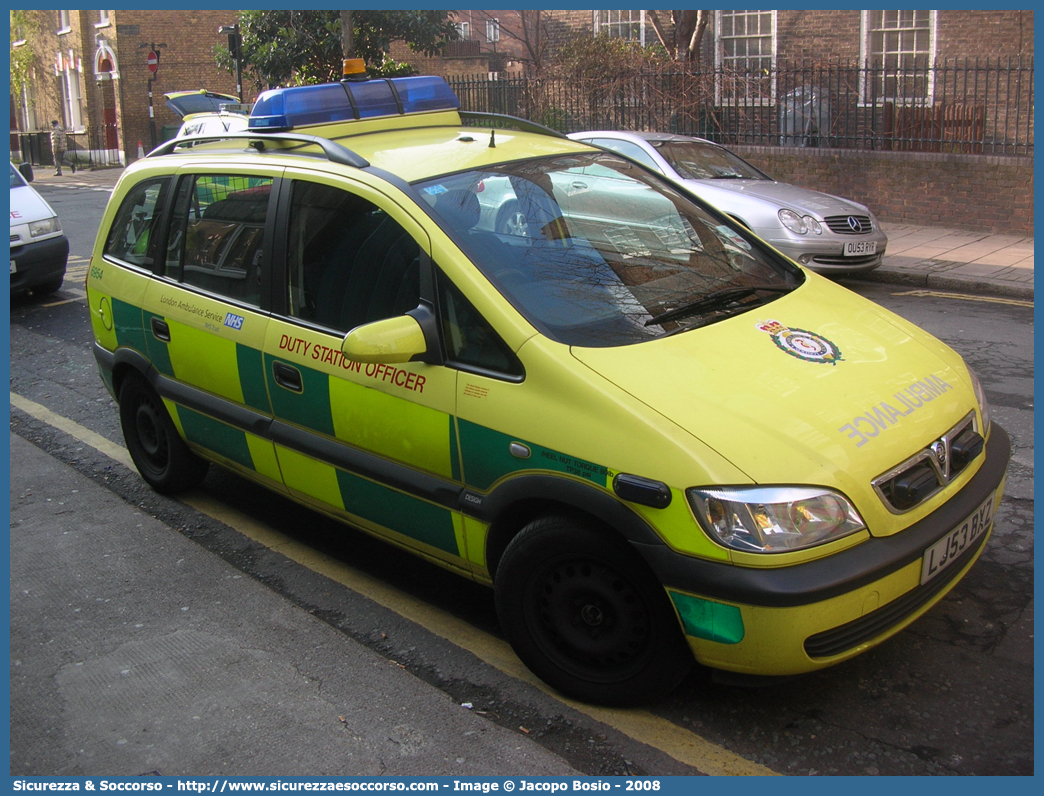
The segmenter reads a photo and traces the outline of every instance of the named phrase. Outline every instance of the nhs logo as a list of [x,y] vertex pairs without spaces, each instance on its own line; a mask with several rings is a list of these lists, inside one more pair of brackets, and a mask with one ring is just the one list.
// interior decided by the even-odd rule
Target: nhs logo
[[229,312],[227,313],[224,321],[224,325],[237,330],[241,329],[244,321],[244,317]]

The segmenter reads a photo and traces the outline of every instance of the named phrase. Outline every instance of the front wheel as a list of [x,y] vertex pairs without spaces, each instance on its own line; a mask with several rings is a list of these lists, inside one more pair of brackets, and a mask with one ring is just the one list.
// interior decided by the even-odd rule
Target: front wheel
[[634,550],[623,540],[567,517],[546,517],[528,524],[508,545],[496,573],[495,598],[499,620],[519,658],[540,678],[567,696],[588,702],[616,706],[631,706],[652,702],[669,694],[690,670],[693,660],[666,593]]
[[182,491],[198,485],[206,475],[208,463],[191,452],[180,436],[159,396],[141,376],[130,375],[122,385],[119,396],[119,410],[122,430],[130,454],[143,479],[158,492],[166,494]]

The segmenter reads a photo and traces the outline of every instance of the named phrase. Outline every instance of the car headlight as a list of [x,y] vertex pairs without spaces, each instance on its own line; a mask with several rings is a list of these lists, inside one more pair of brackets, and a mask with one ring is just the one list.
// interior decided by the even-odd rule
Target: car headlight
[[807,224],[799,214],[789,209],[783,209],[778,212],[778,216],[783,225],[792,232],[802,235],[807,234],[808,230]]
[[745,552],[770,553],[784,552],[807,548],[835,540],[864,529],[865,523],[848,498],[822,487],[785,487],[724,488],[716,489],[690,488],[686,493],[701,525],[711,538],[728,547]]
[[984,389],[975,373],[970,368],[969,371],[975,396],[978,404],[982,423],[981,435],[985,438],[988,434],[990,422],[989,408]]
[[29,229],[31,237],[36,237],[61,231],[62,227],[56,215],[47,219],[35,221],[29,223]]
[[812,216],[805,216],[802,218],[810,232],[817,235],[821,235],[823,231],[823,228],[820,222]]

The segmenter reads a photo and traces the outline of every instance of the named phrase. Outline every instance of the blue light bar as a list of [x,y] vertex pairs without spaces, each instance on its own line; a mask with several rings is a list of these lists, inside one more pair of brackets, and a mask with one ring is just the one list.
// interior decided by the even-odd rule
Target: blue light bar
[[459,100],[443,78],[432,76],[378,79],[276,89],[263,92],[255,102],[249,118],[248,129],[254,131],[286,131],[303,125],[326,124],[342,121],[443,110],[458,110],[460,105]]

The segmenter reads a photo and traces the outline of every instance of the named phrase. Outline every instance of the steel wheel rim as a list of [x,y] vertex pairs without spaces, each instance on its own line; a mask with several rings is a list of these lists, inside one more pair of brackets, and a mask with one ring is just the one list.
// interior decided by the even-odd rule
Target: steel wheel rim
[[625,679],[641,671],[651,651],[652,617],[644,599],[630,580],[611,567],[593,560],[572,559],[552,564],[542,569],[532,580],[525,610],[534,638],[544,653],[560,667],[586,679],[607,682]]

